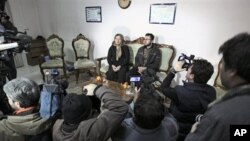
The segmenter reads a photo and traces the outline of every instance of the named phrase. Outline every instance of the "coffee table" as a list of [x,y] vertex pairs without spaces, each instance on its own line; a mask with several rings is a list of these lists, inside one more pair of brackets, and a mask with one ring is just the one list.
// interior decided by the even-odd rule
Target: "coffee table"
[[122,84],[114,81],[107,80],[100,82],[101,81],[97,82],[95,78],[90,78],[90,80],[83,83],[83,86],[85,86],[92,83],[97,84],[101,84],[107,87],[112,90],[122,98],[122,100],[123,100],[128,103],[131,103],[133,99],[134,95],[133,97],[133,94],[129,93],[128,94],[129,88],[124,88]]

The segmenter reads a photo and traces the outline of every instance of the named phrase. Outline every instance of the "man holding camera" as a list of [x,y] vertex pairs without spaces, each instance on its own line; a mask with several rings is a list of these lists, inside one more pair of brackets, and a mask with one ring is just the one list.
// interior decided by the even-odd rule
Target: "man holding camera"
[[[250,33],[242,33],[233,37],[227,41],[219,48],[219,53],[223,54],[222,61],[220,68],[220,76],[222,84],[230,90],[222,97],[211,104],[206,112],[201,119],[200,123],[194,125],[194,127],[190,134],[187,136],[186,140],[191,141],[213,141],[218,140],[222,141],[235,140],[250,140],[244,136],[249,137],[249,131],[241,136],[238,134],[234,135],[237,130],[234,128],[241,130],[243,125],[243,129],[249,129],[250,119],[250,114],[249,110],[250,104],[250,58],[249,60],[250,52]],[[232,132],[229,131],[232,130]]]
[[[6,15],[1,15],[0,23],[3,25],[5,31],[8,30],[8,32],[4,32],[4,37],[6,38],[4,42],[7,43],[9,43],[14,42],[10,39],[15,37],[17,33],[17,28],[13,25],[9,19],[10,19],[10,17]],[[11,80],[17,77],[17,72],[14,61],[13,52],[12,50],[7,50],[6,58],[3,58],[6,60],[0,60],[1,61],[3,62],[8,70],[7,74],[6,75],[9,80]],[[5,84],[5,80],[3,80],[4,82]],[[5,37],[7,36],[8,38]]]
[[[17,77],[17,72],[14,61],[13,55],[13,51],[11,50],[7,50],[5,51],[0,51],[0,111],[1,109],[4,113],[5,114],[9,114],[11,113],[11,109],[7,101],[7,99],[3,91],[3,86],[6,82],[6,77],[7,77],[9,81]],[[5,12],[3,15],[1,10],[0,21],[0,36],[3,40],[0,39],[0,45],[3,43],[1,42],[8,43],[8,42],[5,38],[6,35],[5,30],[10,30],[15,29],[15,32],[17,32],[17,30],[9,20],[10,17],[5,14]]]
[[[171,99],[170,111],[176,119],[178,123],[179,127],[179,134],[178,141],[184,140],[186,136],[189,132],[192,126],[195,121],[196,116],[205,112],[209,103],[216,99],[216,92],[214,88],[210,85],[206,84],[212,75],[214,70],[212,65],[207,60],[201,59],[197,60],[193,60],[193,63],[188,65],[186,64],[185,60],[177,62],[175,66],[173,67],[168,75],[164,80],[162,86],[161,84],[161,89],[164,95]],[[183,65],[187,70],[186,77],[186,81],[183,82],[183,86],[179,85],[174,88],[170,87],[171,82],[175,76],[175,74],[179,72],[184,70]]]

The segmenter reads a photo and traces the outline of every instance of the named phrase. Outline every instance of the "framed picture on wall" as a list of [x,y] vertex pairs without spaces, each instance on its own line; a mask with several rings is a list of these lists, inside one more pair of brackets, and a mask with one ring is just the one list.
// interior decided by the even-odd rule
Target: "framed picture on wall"
[[85,7],[86,17],[86,22],[102,22],[102,15],[101,6],[94,6],[92,7]]
[[175,20],[176,9],[177,5],[176,3],[162,3],[160,4],[151,4],[150,9],[149,19],[149,23],[154,24],[174,24]]

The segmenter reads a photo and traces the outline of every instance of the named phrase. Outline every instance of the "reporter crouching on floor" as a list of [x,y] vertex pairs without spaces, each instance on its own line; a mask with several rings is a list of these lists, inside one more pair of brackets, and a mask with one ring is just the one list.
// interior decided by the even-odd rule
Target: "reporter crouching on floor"
[[49,134],[47,134],[48,129],[50,129],[52,123],[52,119],[45,119],[40,116],[38,106],[39,105],[40,91],[39,87],[34,81],[24,78],[18,78],[10,81],[4,85],[3,89],[8,99],[9,103],[14,111],[13,115],[5,115],[1,118],[0,123],[0,141],[25,141],[38,140],[36,141],[43,140],[50,141],[51,138]]
[[[94,141],[106,141],[117,129],[126,116],[128,109],[128,105],[120,98],[118,94],[116,94],[111,90],[104,86],[92,84],[90,84],[82,88],[86,91],[86,95],[84,94],[79,95],[73,94],[69,94],[64,98],[62,108],[63,115],[63,119],[57,120],[53,128],[53,141],[85,141],[89,140]],[[102,110],[100,115],[96,118],[91,118],[91,104],[90,100],[87,96],[94,96],[94,95],[100,99],[102,104]]]

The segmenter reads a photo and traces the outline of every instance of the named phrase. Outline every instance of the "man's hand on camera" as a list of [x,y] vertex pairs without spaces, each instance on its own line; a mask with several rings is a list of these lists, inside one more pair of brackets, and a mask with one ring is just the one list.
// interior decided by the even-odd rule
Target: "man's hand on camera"
[[135,87],[134,100],[133,98],[134,103],[137,99],[140,93],[141,88],[139,87]]
[[94,91],[97,86],[96,84],[89,84],[83,87],[83,91],[85,91],[87,96],[94,96]]
[[175,72],[180,72],[185,70],[185,69],[181,67],[185,64],[185,61],[178,61],[174,66],[173,68]]
[[146,70],[146,67],[138,67],[138,73],[142,74],[143,71]]

